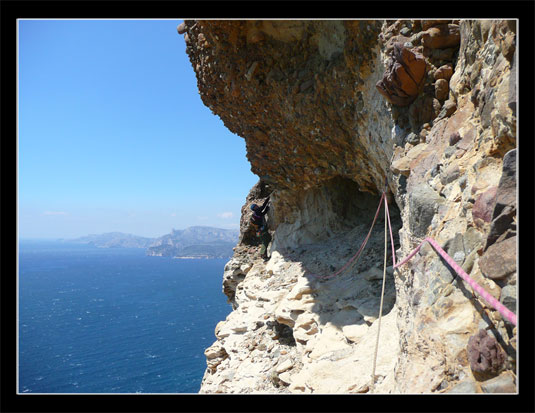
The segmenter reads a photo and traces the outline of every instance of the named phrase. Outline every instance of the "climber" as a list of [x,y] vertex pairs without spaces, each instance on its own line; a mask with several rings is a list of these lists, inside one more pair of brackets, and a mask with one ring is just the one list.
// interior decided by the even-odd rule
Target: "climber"
[[262,245],[260,251],[261,257],[266,261],[269,259],[267,255],[267,249],[269,244],[271,240],[271,236],[268,230],[265,215],[268,212],[269,208],[268,204],[270,199],[269,195],[261,206],[256,205],[258,204],[252,204],[251,209],[253,213],[250,221],[255,229],[257,238],[260,238]]

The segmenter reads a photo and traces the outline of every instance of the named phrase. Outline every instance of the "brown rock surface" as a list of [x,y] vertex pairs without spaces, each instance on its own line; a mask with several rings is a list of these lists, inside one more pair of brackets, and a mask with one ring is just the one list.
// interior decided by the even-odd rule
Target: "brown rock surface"
[[432,49],[443,49],[450,48],[459,44],[460,40],[459,26],[455,24],[442,24],[444,25],[435,26],[430,28],[423,34],[422,39],[422,44],[426,47]]
[[446,79],[440,78],[442,79],[438,79],[435,83],[435,97],[440,101],[445,101],[448,97],[449,91],[449,87],[448,82]]
[[434,76],[435,80],[444,79],[448,81],[450,81],[449,80],[453,74],[453,69],[451,64],[447,64],[440,67],[435,71]]
[[497,343],[496,339],[487,334],[485,330],[481,329],[477,334],[471,337],[468,341],[468,346],[467,351],[471,369],[477,373],[489,374],[496,375],[503,367],[505,356],[503,351]]
[[479,266],[484,274],[488,277],[494,280],[501,280],[511,275],[516,272],[517,250],[517,239],[515,235],[502,241],[492,244],[485,252],[479,261]]
[[395,105],[401,106],[405,106],[411,103],[416,97],[421,90],[426,69],[426,63],[424,57],[408,49],[401,43],[396,43],[393,50],[391,60],[382,80],[376,84],[378,91],[390,102]]

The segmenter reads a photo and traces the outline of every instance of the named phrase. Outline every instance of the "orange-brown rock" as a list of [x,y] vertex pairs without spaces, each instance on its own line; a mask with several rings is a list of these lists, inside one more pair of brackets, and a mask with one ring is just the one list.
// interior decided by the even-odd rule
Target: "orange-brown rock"
[[444,101],[448,98],[449,90],[448,81],[445,79],[438,79],[435,83],[435,97],[440,101]]
[[422,36],[422,44],[426,47],[432,49],[442,49],[454,47],[459,45],[460,39],[459,26],[454,24],[446,24],[433,27],[429,28]]
[[427,66],[423,56],[408,49],[400,43],[395,43],[390,63],[382,79],[376,85],[379,92],[391,103],[400,106],[406,106],[413,102],[418,95],[422,88]]
[[444,79],[449,80],[451,77],[453,73],[453,69],[451,64],[447,64],[440,67],[435,71],[434,76],[435,80]]

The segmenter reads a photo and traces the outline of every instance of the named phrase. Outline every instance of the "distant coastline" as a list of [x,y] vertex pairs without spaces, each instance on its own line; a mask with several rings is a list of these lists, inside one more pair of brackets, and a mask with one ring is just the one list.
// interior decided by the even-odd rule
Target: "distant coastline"
[[153,256],[169,257],[179,259],[203,259],[230,258],[233,254],[233,249],[238,241],[239,231],[212,227],[195,226],[180,230],[173,230],[168,234],[155,238],[142,237],[136,235],[118,232],[113,232],[98,234],[93,234],[73,239],[61,239],[60,242],[92,245],[99,248],[141,248],[146,249],[146,255]]

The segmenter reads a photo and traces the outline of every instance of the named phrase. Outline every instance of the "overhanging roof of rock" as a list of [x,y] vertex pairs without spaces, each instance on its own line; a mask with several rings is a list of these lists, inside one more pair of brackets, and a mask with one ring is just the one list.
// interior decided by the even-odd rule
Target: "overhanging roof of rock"
[[198,87],[202,100],[230,131],[244,138],[252,171],[265,181],[279,188],[307,188],[338,175],[356,181],[363,190],[375,191],[377,185],[370,173],[370,163],[378,162],[368,156],[366,149],[358,139],[359,106],[365,104],[355,86],[371,73],[370,62],[376,57],[374,50],[381,27],[382,21],[350,20],[346,21],[324,20],[286,20],[186,20],[185,25],[186,49],[197,77]]

